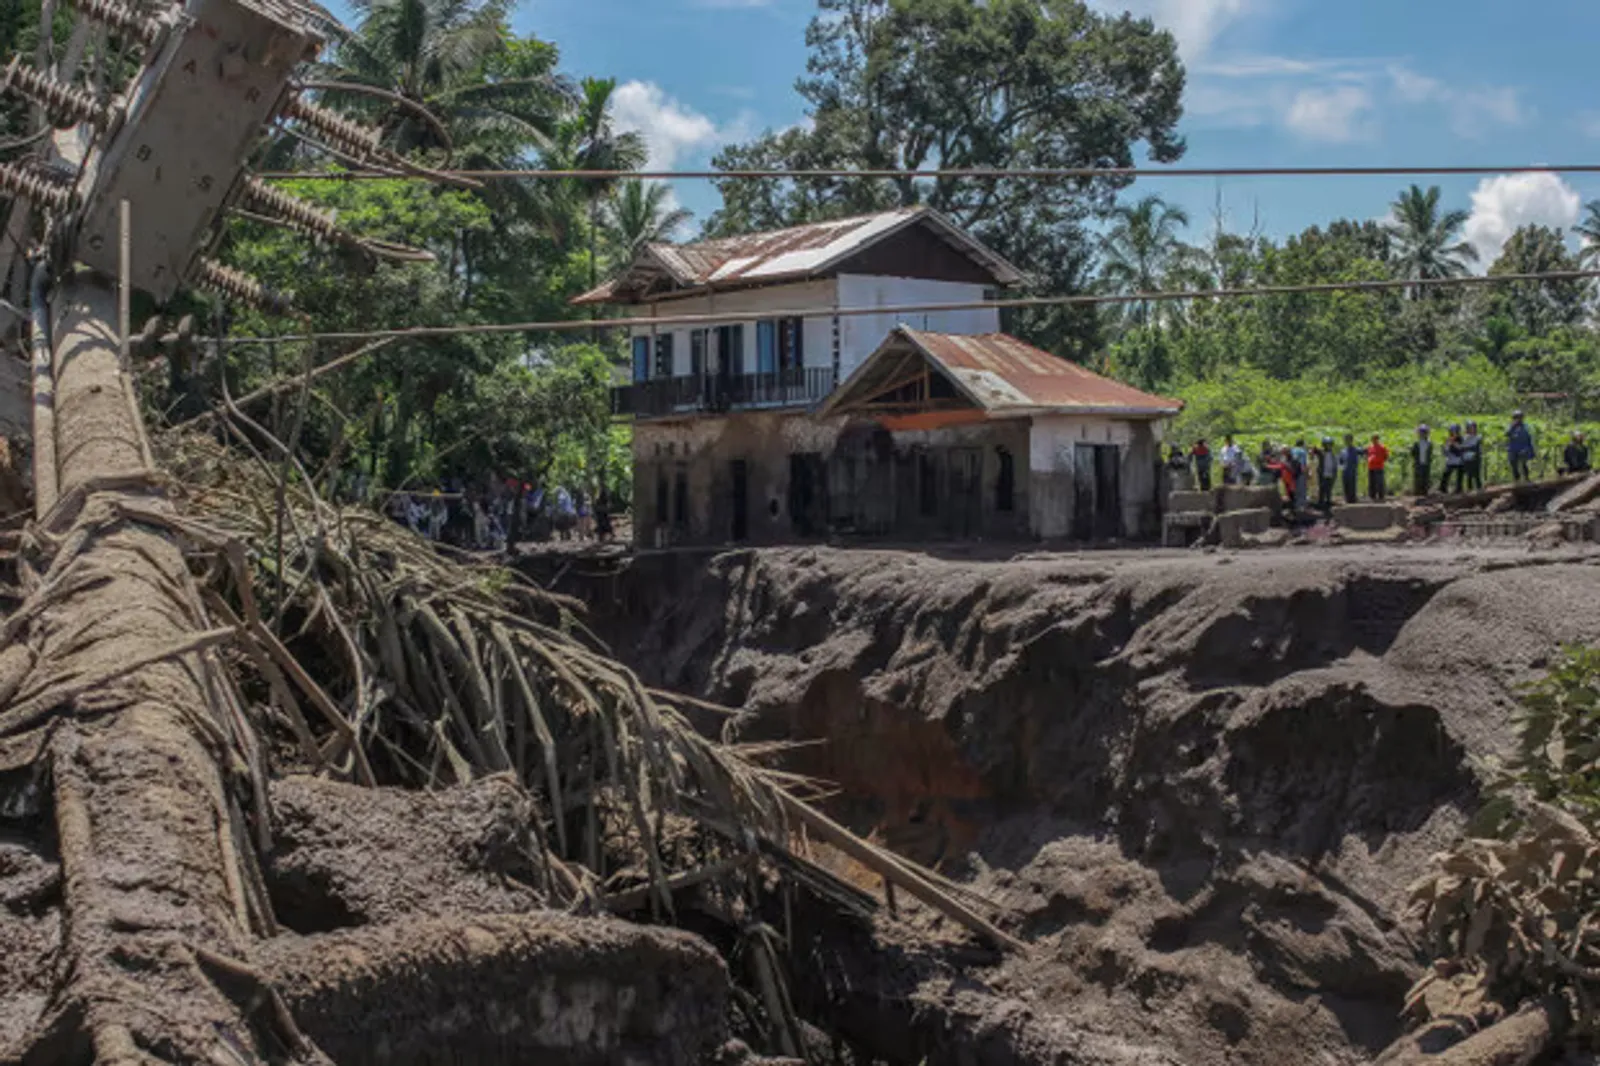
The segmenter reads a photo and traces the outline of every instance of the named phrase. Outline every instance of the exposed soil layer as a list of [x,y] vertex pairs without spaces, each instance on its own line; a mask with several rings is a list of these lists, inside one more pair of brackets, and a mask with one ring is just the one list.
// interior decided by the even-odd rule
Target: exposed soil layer
[[1284,1063],[1365,1061],[1399,1035],[1398,1008],[1422,961],[1404,923],[1405,889],[1480,801],[1474,760],[1507,752],[1516,691],[1566,642],[1600,640],[1600,564],[1581,550],[1534,554],[1521,549],[1353,548],[1222,554],[1152,552],[1021,558],[1004,562],[942,561],[912,554],[818,549],[640,556],[618,575],[594,576],[570,566],[561,586],[591,600],[598,629],[645,678],[743,708],[727,730],[741,740],[813,741],[786,756],[789,768],[837,783],[833,812],[856,829],[978,887],[1010,908],[1012,930],[1035,943],[1030,957],[940,956],[885,925],[872,938],[797,916],[795,992],[814,1019],[894,1062]]

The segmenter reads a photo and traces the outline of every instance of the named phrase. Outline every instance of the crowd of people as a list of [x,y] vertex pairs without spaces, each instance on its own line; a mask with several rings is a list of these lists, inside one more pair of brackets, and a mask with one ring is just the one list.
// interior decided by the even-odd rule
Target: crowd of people
[[502,551],[511,543],[532,540],[610,539],[613,532],[612,514],[603,492],[592,496],[582,489],[559,486],[549,492],[533,485],[512,483],[490,492],[479,492],[453,487],[453,491],[397,492],[390,495],[386,510],[394,521],[431,540],[473,550]]
[[[1308,447],[1303,438],[1291,446],[1277,446],[1265,440],[1255,457],[1228,435],[1219,455],[1214,456],[1206,440],[1198,440],[1186,451],[1175,444],[1171,449],[1167,469],[1176,482],[1186,479],[1202,491],[1212,488],[1214,465],[1219,465],[1222,484],[1281,485],[1286,498],[1299,510],[1308,507],[1312,481],[1316,483],[1317,506],[1330,510],[1338,493],[1347,504],[1357,502],[1364,472],[1367,498],[1376,502],[1389,498],[1388,476],[1391,452],[1377,433],[1366,444],[1358,444],[1353,433],[1345,433],[1342,447],[1330,436],[1323,437],[1319,446]],[[1481,491],[1487,445],[1476,421],[1450,425],[1444,441],[1436,441],[1429,425],[1420,425],[1407,451],[1410,461],[1412,494],[1421,497],[1435,492],[1434,474],[1438,471],[1437,493]],[[1533,436],[1522,411],[1515,411],[1500,447],[1504,447],[1514,481],[1529,481],[1536,452]],[[1593,467],[1583,432],[1575,430],[1563,452],[1560,474],[1589,472]]]

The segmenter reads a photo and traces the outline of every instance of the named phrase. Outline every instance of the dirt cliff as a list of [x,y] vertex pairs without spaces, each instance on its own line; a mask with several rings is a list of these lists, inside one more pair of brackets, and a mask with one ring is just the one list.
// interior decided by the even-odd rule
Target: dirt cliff
[[1399,1033],[1398,1009],[1422,962],[1404,920],[1405,888],[1478,804],[1479,760],[1506,752],[1517,690],[1563,643],[1600,639],[1600,565],[1592,554],[1518,549],[1334,549],[1233,554],[1157,553],[943,561],[913,554],[819,549],[643,556],[617,576],[563,576],[593,603],[597,628],[646,678],[742,708],[725,730],[742,741],[811,741],[787,755],[787,767],[836,783],[833,811],[849,824],[1005,903],[1013,931],[1034,943],[1028,957],[938,954],[883,924],[867,938],[799,918],[792,975],[804,1008],[865,1051],[895,1062],[1273,1063],[1366,1061]]

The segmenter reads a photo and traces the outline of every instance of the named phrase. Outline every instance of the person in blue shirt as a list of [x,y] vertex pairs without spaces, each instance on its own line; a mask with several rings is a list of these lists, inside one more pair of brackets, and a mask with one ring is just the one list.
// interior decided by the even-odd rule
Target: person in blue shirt
[[1356,503],[1358,496],[1358,472],[1363,466],[1367,450],[1356,445],[1353,434],[1346,433],[1344,446],[1339,457],[1345,502],[1350,505]]
[[1483,469],[1482,438],[1477,423],[1469,419],[1462,440],[1463,473],[1468,491],[1481,491],[1483,487],[1482,467]]
[[1525,423],[1523,411],[1519,410],[1513,412],[1511,425],[1507,434],[1508,455],[1511,463],[1513,480],[1518,482],[1530,479],[1530,464],[1535,454],[1534,444],[1531,432]]

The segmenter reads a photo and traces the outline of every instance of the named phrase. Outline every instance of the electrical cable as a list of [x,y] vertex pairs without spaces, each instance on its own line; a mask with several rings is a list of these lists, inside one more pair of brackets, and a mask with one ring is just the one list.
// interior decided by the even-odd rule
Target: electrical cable
[[[1089,180],[1099,178],[1153,179],[1168,178],[1236,178],[1287,177],[1470,176],[1539,173],[1566,174],[1600,174],[1600,164],[1523,164],[1508,166],[1404,166],[1286,167],[1143,167],[1025,168],[819,169],[637,170],[571,169],[475,169],[438,172],[459,178],[482,181],[587,179],[596,180],[713,180],[736,179],[765,180],[954,178],[976,180]],[[345,181],[374,179],[375,175],[349,172],[314,172],[272,171],[258,175],[264,179]]]
[[1413,290],[1449,287],[1475,287],[1514,283],[1555,283],[1600,279],[1600,270],[1570,271],[1402,280],[1398,279],[1114,294],[1077,294],[902,305],[820,309],[814,307],[735,314],[729,312],[637,317],[410,327],[381,330],[291,334],[265,337],[238,337],[225,339],[226,346],[313,341],[367,341],[381,339],[425,339],[466,335],[576,332],[604,328],[712,325],[739,318],[844,317],[921,314],[988,309],[1023,309],[1062,306],[1095,306],[1320,293]]

